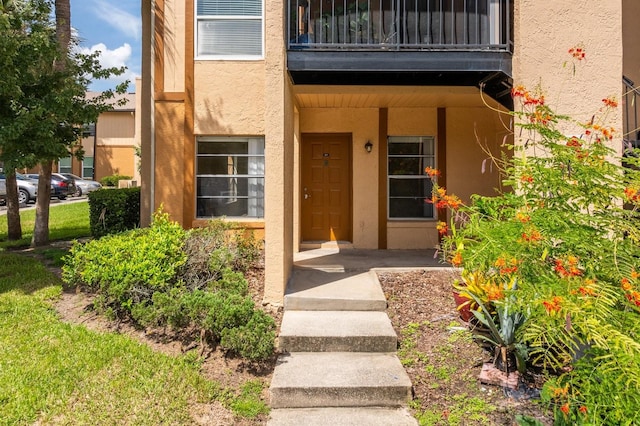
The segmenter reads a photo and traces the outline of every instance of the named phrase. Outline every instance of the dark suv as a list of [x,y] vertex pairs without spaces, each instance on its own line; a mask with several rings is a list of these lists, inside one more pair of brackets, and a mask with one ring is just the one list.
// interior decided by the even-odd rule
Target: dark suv
[[[75,183],[73,179],[69,179],[57,173],[52,173],[51,178],[51,198],[57,198],[63,200],[72,195],[76,193],[76,188]],[[38,180],[39,174],[27,174],[26,176],[34,180]]]

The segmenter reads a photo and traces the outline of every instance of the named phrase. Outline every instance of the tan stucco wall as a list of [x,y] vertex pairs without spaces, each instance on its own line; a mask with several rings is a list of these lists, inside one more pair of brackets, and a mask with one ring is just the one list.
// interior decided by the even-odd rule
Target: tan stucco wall
[[185,51],[184,47],[185,43],[185,0],[164,0],[165,13],[164,32],[164,75],[162,76],[164,80],[164,90],[168,92],[183,92],[185,88]]
[[367,141],[371,141],[374,145],[378,147],[378,108],[308,108],[300,111],[300,133],[352,133],[352,171],[353,175],[352,194],[352,209],[353,219],[352,226],[354,247],[365,249],[374,249],[378,247],[377,234],[378,217],[377,212],[378,186],[372,176],[377,176],[378,170],[378,154],[376,148],[370,154],[365,151],[364,146]]
[[[280,94],[276,99],[266,97],[266,66],[265,61],[196,61],[195,66],[195,116],[194,131],[196,135],[265,135],[265,113],[272,115],[273,111],[281,110],[284,95]],[[282,87],[285,83],[285,76],[281,74],[278,81],[270,81],[271,85]],[[267,100],[268,100],[270,112],[266,110]],[[277,120],[282,125],[283,116]]]
[[128,139],[127,143],[131,144],[135,135],[135,115],[134,111],[113,111],[100,114],[96,126],[96,132],[98,140],[98,144],[100,144],[102,139],[107,138],[111,139],[113,143],[119,143],[114,139]]
[[491,156],[500,161],[502,152],[508,153],[505,147],[501,147],[502,143],[511,144],[512,140],[511,133],[505,126],[510,120],[511,116],[486,108],[479,108],[447,108],[446,112],[447,122],[447,190],[458,196],[467,204],[472,194],[489,195],[496,195],[495,188],[500,188],[501,177],[497,167],[492,164]]
[[[515,48],[513,63],[514,84],[522,84],[531,89],[540,83],[546,95],[547,103],[559,113],[571,115],[575,119],[585,122],[602,106],[601,99],[613,95],[619,98],[621,90],[622,66],[621,1],[597,1],[597,7],[589,7],[584,0],[521,0],[516,2],[514,30]],[[586,52],[586,60],[576,63],[574,75],[573,62],[567,49],[581,44]],[[610,116],[610,125],[621,128],[621,115],[619,110]],[[581,130],[577,125],[564,130],[569,134],[580,134]],[[613,142],[617,148],[621,145],[617,139]]]

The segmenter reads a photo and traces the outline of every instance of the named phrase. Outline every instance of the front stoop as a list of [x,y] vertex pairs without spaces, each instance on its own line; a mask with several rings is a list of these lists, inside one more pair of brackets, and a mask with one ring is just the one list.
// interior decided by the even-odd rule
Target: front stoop
[[274,426],[299,425],[418,425],[404,407],[411,398],[412,392],[411,382],[396,354],[397,336],[385,311],[386,301],[374,272],[329,272],[321,270],[296,271],[285,298],[285,308],[278,345],[281,352],[270,386],[272,412],[267,425]]
[[405,408],[351,407],[332,407],[328,408],[277,409],[272,411],[269,425],[278,426],[325,426],[327,425],[338,426],[414,426],[417,424],[415,419],[411,416]]
[[283,317],[279,337],[279,347],[282,352],[395,352],[397,347],[397,337],[386,312],[346,311],[286,311]]
[[411,382],[396,355],[387,353],[333,352],[327,353],[299,352],[284,355],[280,357],[271,382],[271,408],[343,407],[391,407],[404,405],[411,396]]

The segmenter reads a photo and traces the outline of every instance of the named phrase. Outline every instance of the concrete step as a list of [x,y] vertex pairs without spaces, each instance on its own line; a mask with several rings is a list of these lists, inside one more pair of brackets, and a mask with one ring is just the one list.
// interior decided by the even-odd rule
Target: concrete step
[[295,269],[290,280],[284,300],[285,310],[369,311],[386,311],[387,303],[375,272],[370,271],[364,272],[352,272],[310,269]]
[[278,340],[280,351],[285,352],[393,352],[397,350],[397,337],[386,312],[368,311],[285,311]]
[[398,407],[408,402],[411,397],[411,382],[395,353],[326,352],[322,353],[295,352],[281,355],[275,368],[270,388],[272,408],[357,407]]
[[358,407],[328,407],[325,408],[275,409],[271,411],[269,420],[267,422],[267,426],[324,426],[328,425],[339,426],[361,426],[365,425],[370,426],[415,426],[419,423],[409,414],[407,410],[402,408]]

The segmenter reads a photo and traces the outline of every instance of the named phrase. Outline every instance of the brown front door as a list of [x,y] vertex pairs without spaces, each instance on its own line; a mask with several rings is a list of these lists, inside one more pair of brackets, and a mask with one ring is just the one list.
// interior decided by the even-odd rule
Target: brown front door
[[302,134],[301,189],[302,237],[303,241],[351,241],[351,134]]

